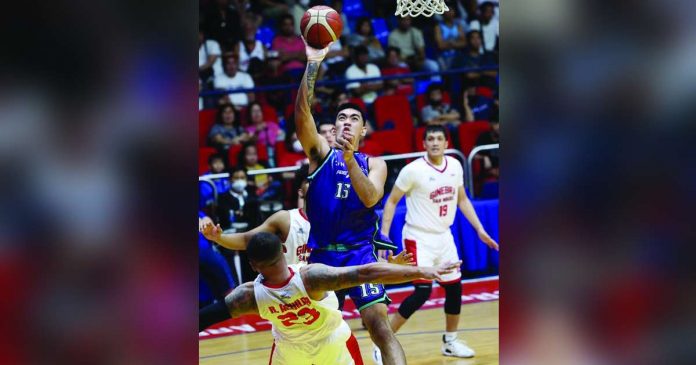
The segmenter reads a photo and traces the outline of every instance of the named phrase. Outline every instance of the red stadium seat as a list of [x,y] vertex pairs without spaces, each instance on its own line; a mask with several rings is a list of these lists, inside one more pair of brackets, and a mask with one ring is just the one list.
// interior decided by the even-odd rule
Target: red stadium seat
[[411,137],[414,129],[410,106],[407,97],[402,95],[379,96],[375,101],[374,106],[375,117],[378,130],[383,130],[389,122],[393,123],[395,130],[402,134],[401,141],[410,145]]
[[493,98],[494,91],[491,88],[483,86],[480,86],[476,88],[476,94],[482,96],[490,98]]
[[[426,105],[427,101],[427,93],[423,94],[421,94],[416,96],[416,105],[417,111],[420,117],[420,115],[422,108]],[[446,91],[443,92],[443,98],[442,96],[443,103],[447,103],[451,105],[451,98],[450,94]]]
[[234,145],[229,148],[228,153],[228,159],[229,167],[237,166],[239,162],[239,153],[240,153],[242,149],[242,144],[237,144],[239,145]]
[[199,175],[201,175],[209,170],[208,163],[208,158],[217,152],[215,148],[209,147],[199,147],[198,154],[199,159],[198,160],[198,171]]
[[217,110],[215,109],[206,109],[199,111],[199,119],[198,134],[199,138],[198,142],[200,148],[208,145],[207,140],[208,135],[212,126],[215,122],[215,118]]
[[352,98],[348,99],[348,102],[355,104],[356,104],[362,108],[363,112],[367,113],[367,110],[366,105],[362,99],[360,98]]
[[268,150],[265,144],[261,143],[256,143],[258,158],[259,161],[268,162],[269,158]]
[[265,121],[271,121],[277,123],[279,122],[279,117],[278,119],[277,111],[271,106],[267,104],[261,104],[262,108],[262,110]]
[[488,122],[484,121],[474,121],[472,122],[462,123],[458,128],[458,132],[460,145],[459,147],[462,152],[467,156],[476,145],[476,139],[483,133],[490,130],[490,126]]
[[370,140],[378,143],[381,150],[381,154],[396,154],[412,152],[411,138],[405,138],[403,132],[398,130],[384,130],[382,131],[375,131],[370,136]]
[[293,151],[288,151],[286,147],[284,142],[276,142],[275,148],[276,158],[278,168],[279,167],[292,166],[296,165],[298,161],[304,160],[306,157],[304,153],[296,153]]
[[384,151],[383,148],[382,144],[378,141],[374,139],[373,140],[371,135],[371,139],[369,139],[365,140],[364,146],[360,148],[360,152],[364,153],[371,156],[378,156],[382,155]]

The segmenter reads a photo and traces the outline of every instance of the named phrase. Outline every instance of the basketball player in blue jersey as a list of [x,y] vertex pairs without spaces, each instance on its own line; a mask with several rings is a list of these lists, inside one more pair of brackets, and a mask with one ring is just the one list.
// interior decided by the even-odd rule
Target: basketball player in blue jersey
[[[350,103],[341,105],[338,109],[336,119],[336,140],[333,148],[318,132],[311,111],[315,83],[321,62],[329,51],[329,47],[319,50],[306,45],[307,66],[296,98],[295,113],[296,133],[310,162],[309,171],[310,186],[307,193],[306,212],[312,227],[308,245],[312,250],[309,259],[309,263],[321,263],[329,266],[342,267],[377,262],[376,249],[394,250],[396,247],[380,233],[379,222],[375,209],[383,196],[387,170],[385,162],[381,158],[369,157],[357,151],[360,139],[366,135],[365,118],[359,106]],[[380,348],[384,364],[406,364],[404,352],[390,327],[387,316],[387,306],[390,302],[383,285],[370,283],[350,288],[348,293],[358,309],[374,343]]]

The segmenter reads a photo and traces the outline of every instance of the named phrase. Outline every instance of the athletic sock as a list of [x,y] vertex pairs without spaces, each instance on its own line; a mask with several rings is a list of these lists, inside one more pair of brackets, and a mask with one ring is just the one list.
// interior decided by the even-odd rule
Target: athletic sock
[[447,343],[456,340],[457,336],[457,332],[445,332],[443,337],[443,341]]

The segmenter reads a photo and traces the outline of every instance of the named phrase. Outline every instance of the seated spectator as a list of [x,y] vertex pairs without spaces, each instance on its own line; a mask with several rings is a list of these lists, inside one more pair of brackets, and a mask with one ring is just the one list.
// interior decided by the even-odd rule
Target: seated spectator
[[448,104],[442,101],[442,86],[438,84],[431,84],[428,89],[427,95],[428,99],[428,105],[424,106],[421,113],[423,123],[428,124],[435,124],[448,126],[451,130],[456,128],[461,122],[459,112]]
[[288,4],[289,2],[285,0],[256,0],[251,2],[251,10],[256,13],[261,15],[265,18],[272,19],[280,19],[290,11],[290,7]]
[[299,140],[295,131],[292,131],[292,133],[287,133],[287,136],[284,142],[284,147],[287,152],[285,154],[283,160],[279,165],[282,166],[289,166],[306,164],[310,163],[304,152],[304,150]]
[[[214,174],[219,174],[227,171],[224,156],[220,154],[214,154],[209,157],[208,161],[209,171],[203,174],[202,176]],[[217,194],[221,194],[227,192],[230,188],[228,179],[216,179],[212,181],[215,183]]]
[[[439,67],[437,61],[425,58],[424,40],[422,32],[411,25],[411,17],[400,17],[398,21],[398,27],[389,33],[388,46],[400,49],[402,60],[406,61],[410,66],[412,70],[420,71],[435,72],[439,72]],[[434,81],[440,81],[440,76],[434,76],[430,79]]]
[[[285,84],[292,83],[294,80],[287,74],[282,71],[282,63],[280,60],[278,51],[273,49],[268,49],[266,55],[266,61],[264,65],[264,70],[255,80],[257,81],[257,85],[262,86]],[[273,91],[266,91],[263,93],[267,103],[271,105],[278,110],[284,110],[291,96],[290,91],[288,90],[277,90]]]
[[[238,62],[235,57],[228,57],[225,61],[225,66],[224,73],[215,79],[214,85],[216,89],[228,90],[243,89],[250,89],[255,87],[254,81],[252,79],[249,74],[238,70]],[[256,96],[251,92],[244,93],[232,93],[227,95],[225,101],[225,97],[222,98],[225,102],[229,102],[238,109],[247,106],[250,101],[254,101]]]
[[214,40],[210,39],[206,39],[203,30],[199,30],[199,77],[203,84],[206,88],[211,85],[215,77],[223,73],[221,56],[222,54],[219,44]]
[[246,223],[249,228],[255,227],[261,223],[261,218],[258,200],[255,187],[249,185],[246,172],[243,168],[234,168],[230,174],[230,189],[224,194],[218,195],[218,203],[216,212],[218,217],[220,226],[224,229],[228,229],[232,227],[232,223]]
[[[481,36],[479,31],[474,30],[467,33],[468,46],[461,54],[455,57],[452,64],[452,68],[475,68],[487,66],[491,66],[496,65],[495,56],[491,53],[482,49]],[[488,71],[468,72],[464,75],[464,83],[468,85],[495,87],[497,74],[497,70],[486,70]]]
[[321,64],[321,72],[318,77],[318,81],[322,79],[325,72],[327,76],[332,78],[339,75],[342,75],[348,65],[348,60],[350,53],[347,45],[344,45],[341,40],[342,37],[332,43],[324,60]]
[[241,32],[240,26],[244,9],[237,9],[232,5],[230,0],[216,0],[213,2],[209,2],[204,11],[203,18],[206,25],[206,35],[218,41],[223,49],[230,49],[239,41]]
[[294,28],[294,18],[289,14],[285,14],[279,18],[279,32],[274,38],[272,44],[272,49],[278,52],[279,58],[281,62],[281,72],[289,72],[293,75],[293,79],[300,79],[305,68],[305,46],[300,36],[295,33]]
[[434,29],[434,37],[439,53],[439,61],[441,69],[446,70],[450,69],[452,62],[457,54],[466,46],[466,40],[465,33],[455,21],[455,8],[453,4],[448,4],[449,8],[442,16],[442,21],[438,22]]
[[[354,49],[354,64],[347,69],[345,75],[346,79],[351,80],[372,77],[381,77],[381,72],[377,66],[368,62],[368,49],[364,46],[359,46]],[[372,81],[370,82],[354,82],[346,85],[346,89],[349,90],[354,97],[360,97],[367,104],[372,104],[378,95],[377,92],[383,89],[383,81]]]
[[[256,39],[256,34],[257,28],[253,22],[249,21],[245,21],[243,28],[243,39],[235,45],[234,54],[239,58],[239,68],[241,71],[249,73],[253,75],[255,72],[262,72],[263,62],[266,57],[266,50],[261,41]],[[257,71],[253,69],[257,67]],[[250,64],[252,65],[250,71]],[[258,68],[262,68],[259,71]]]
[[493,98],[483,95],[477,94],[477,88],[473,86],[468,86],[465,90],[464,96],[468,99],[468,104],[472,111],[474,120],[488,120],[492,114],[496,109],[497,101]]
[[262,107],[258,102],[252,102],[247,109],[248,115],[248,119],[251,124],[246,128],[246,132],[256,141],[265,145],[265,146],[273,148],[277,140],[282,140],[283,137],[280,129],[277,123],[265,120]]
[[[483,161],[483,168],[484,172],[483,175],[484,179],[498,179],[499,175],[499,150],[486,150],[477,154]],[[476,145],[480,145],[495,144],[499,143],[499,122],[497,113],[494,113],[491,117],[489,122],[491,127],[490,131],[484,132],[477,138]]]
[[[401,53],[399,49],[394,47],[389,47],[387,51],[387,56],[385,65],[381,70],[382,76],[402,75],[411,73],[409,66],[401,60]],[[413,92],[413,81],[412,77],[407,79],[394,79],[385,81],[386,87],[393,87],[397,93],[400,93],[406,95],[411,95]]]
[[326,139],[330,147],[333,147],[336,139],[336,128],[334,122],[328,120],[324,120],[319,123],[318,128],[318,133]]
[[[260,197],[261,200],[270,200],[278,197],[280,192],[280,181],[274,181],[270,175],[266,174],[258,174],[249,180],[255,189],[256,195]],[[258,152],[255,144],[246,144],[240,153],[240,160],[239,166],[246,171],[261,170],[267,168],[258,159]]]
[[358,20],[356,27],[356,32],[352,34],[348,39],[348,43],[351,47],[364,46],[368,49],[369,62],[376,63],[382,62],[385,56],[384,50],[379,40],[375,37],[370,18],[364,17]]
[[227,150],[231,146],[246,142],[250,140],[251,136],[244,131],[240,125],[239,114],[237,110],[230,104],[222,104],[218,109],[216,120],[209,133],[209,140],[211,145],[221,150]]
[[498,20],[494,18],[495,10],[495,6],[491,1],[487,1],[480,4],[478,17],[469,23],[469,30],[478,30],[483,36],[483,49],[489,52],[493,52],[497,50],[498,46],[499,28],[499,24]]

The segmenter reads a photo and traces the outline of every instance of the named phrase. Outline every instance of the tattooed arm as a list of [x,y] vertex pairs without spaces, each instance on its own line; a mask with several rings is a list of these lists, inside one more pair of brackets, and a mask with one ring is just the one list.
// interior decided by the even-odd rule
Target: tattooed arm
[[255,299],[253,282],[247,282],[237,287],[229,294],[225,298],[225,302],[232,318],[236,318],[242,315],[247,314],[258,313],[258,310]]
[[302,279],[306,289],[313,299],[322,298],[325,291],[333,291],[356,286],[365,283],[373,283],[394,284],[412,281],[419,278],[441,280],[441,276],[456,269],[461,265],[461,261],[443,264],[436,267],[423,267],[399,265],[384,263],[372,263],[358,266],[340,267],[331,267],[321,264],[313,264],[305,266],[301,270]]
[[305,44],[307,59],[307,65],[306,70],[300,85],[295,104],[295,119],[297,136],[304,150],[310,161],[310,171],[318,167],[318,163],[327,155],[330,150],[328,143],[323,137],[318,134],[314,119],[311,113],[311,107],[313,103],[315,82],[319,71],[320,65],[322,61],[328,52],[330,45],[320,51]]

